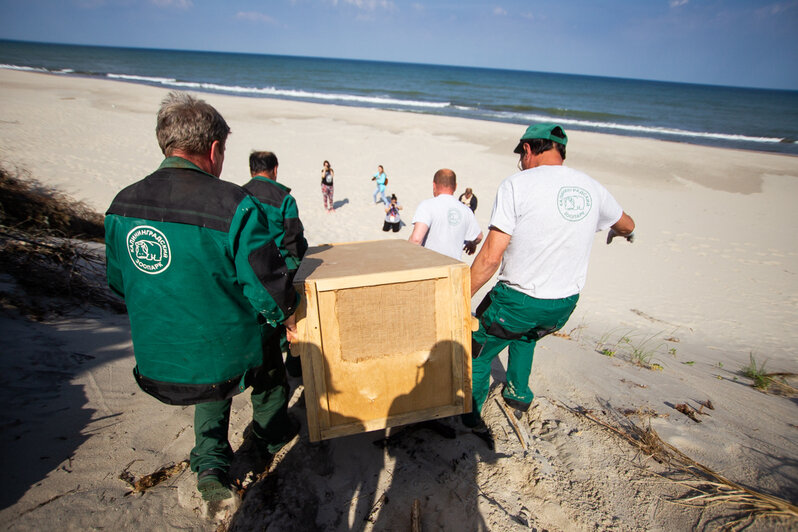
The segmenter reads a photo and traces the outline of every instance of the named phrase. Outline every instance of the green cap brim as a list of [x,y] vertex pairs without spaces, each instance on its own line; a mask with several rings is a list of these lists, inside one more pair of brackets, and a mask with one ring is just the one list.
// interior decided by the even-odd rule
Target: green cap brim
[[[567,136],[563,128],[557,124],[553,123],[541,123],[530,125],[522,136],[519,143],[513,152],[519,154],[523,153],[523,145],[524,141],[538,139],[551,140],[565,146],[567,143]],[[563,133],[562,137],[552,133],[555,128],[559,128]]]

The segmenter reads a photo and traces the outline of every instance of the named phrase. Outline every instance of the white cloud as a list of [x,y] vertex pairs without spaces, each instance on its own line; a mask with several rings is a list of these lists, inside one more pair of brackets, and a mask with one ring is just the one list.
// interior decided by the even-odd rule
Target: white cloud
[[535,20],[536,18],[534,14],[530,12],[525,12],[520,14],[521,17],[526,19],[529,20]]
[[498,6],[493,9],[493,14],[499,16],[505,16],[507,15],[507,11],[503,8],[499,6]]
[[263,13],[251,11],[252,12],[238,12],[235,18],[252,22],[259,22],[271,24],[276,24],[277,22],[274,18],[270,16]]
[[189,8],[193,7],[193,0],[150,0],[151,3],[158,7],[165,8],[190,9]]
[[779,2],[767,5],[757,10],[758,14],[767,16],[768,15],[774,16],[797,7],[798,5],[798,1],[791,1],[789,2]]
[[[361,10],[370,11],[374,11],[379,8],[381,8],[389,11],[393,11],[397,8],[392,0],[340,0],[343,4],[351,5]],[[338,6],[339,0],[328,0],[334,6]]]
[[674,8],[682,6],[688,4],[689,0],[670,0],[669,3],[670,7]]

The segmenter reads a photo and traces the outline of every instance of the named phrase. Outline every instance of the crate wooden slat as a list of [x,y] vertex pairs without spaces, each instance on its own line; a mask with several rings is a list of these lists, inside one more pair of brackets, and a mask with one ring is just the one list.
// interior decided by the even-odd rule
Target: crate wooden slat
[[301,357],[310,440],[316,441],[469,412],[471,407],[471,347],[470,272],[466,264],[401,240],[386,240],[317,246],[308,250],[293,282],[303,297],[297,316],[298,340],[291,349]]

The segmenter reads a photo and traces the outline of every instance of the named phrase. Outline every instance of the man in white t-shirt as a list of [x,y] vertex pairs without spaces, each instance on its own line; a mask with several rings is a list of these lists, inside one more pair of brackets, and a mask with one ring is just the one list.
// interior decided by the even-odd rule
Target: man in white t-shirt
[[472,211],[453,196],[456,186],[456,175],[451,169],[441,169],[435,173],[432,186],[434,197],[423,201],[418,207],[412,220],[413,230],[408,240],[413,243],[443,254],[460,261],[463,249],[469,255],[474,253],[477,245],[482,239],[483,235]]
[[502,392],[504,401],[520,415],[528,409],[534,396],[528,385],[536,341],[564,326],[575,307],[585,282],[590,252],[595,232],[609,229],[608,244],[617,236],[633,241],[634,222],[605,188],[587,175],[563,165],[567,135],[556,123],[532,124],[525,132],[515,150],[520,156],[519,167],[523,170],[504,180],[498,187],[487,237],[471,268],[471,297],[492,277],[501,264],[497,283],[477,308],[480,325],[472,340],[472,371],[474,411],[462,419],[467,425],[485,429],[479,414],[488,394],[492,359],[509,346],[507,381]]

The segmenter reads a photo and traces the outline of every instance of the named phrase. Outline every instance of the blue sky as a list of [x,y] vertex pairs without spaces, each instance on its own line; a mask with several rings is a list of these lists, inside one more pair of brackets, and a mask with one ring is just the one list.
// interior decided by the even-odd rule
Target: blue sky
[[798,89],[798,0],[759,1],[725,0],[499,0],[495,2],[457,1],[347,0],[0,0],[0,38],[65,43],[278,54],[474,66],[755,87]]

